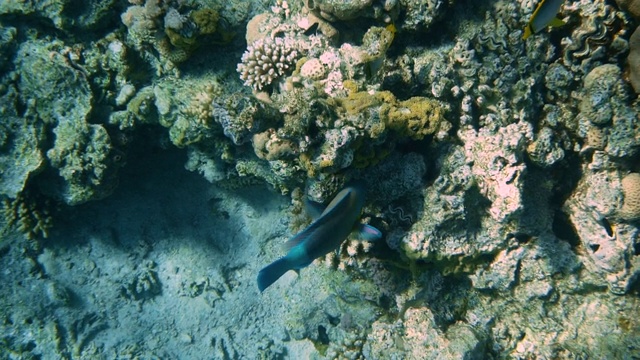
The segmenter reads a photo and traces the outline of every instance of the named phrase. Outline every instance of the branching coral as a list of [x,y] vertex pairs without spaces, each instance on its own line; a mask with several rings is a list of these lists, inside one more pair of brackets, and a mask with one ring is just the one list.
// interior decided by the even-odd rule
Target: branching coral
[[255,90],[259,91],[270,85],[276,80],[290,73],[293,69],[297,60],[301,55],[291,38],[270,38],[268,37],[257,40],[247,48],[242,57],[242,62],[236,67],[245,85],[250,86]]
[[0,231],[3,233],[11,229],[15,229],[30,239],[43,238],[47,238],[53,225],[53,218],[51,214],[53,207],[52,202],[48,199],[44,199],[29,191],[24,191],[14,199],[2,198],[0,208],[0,214],[4,221],[0,221],[0,225],[3,227]]

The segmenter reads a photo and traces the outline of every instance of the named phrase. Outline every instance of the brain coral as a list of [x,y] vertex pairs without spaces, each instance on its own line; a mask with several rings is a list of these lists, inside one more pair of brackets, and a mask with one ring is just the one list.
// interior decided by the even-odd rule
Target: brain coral
[[620,211],[620,216],[626,220],[635,220],[640,219],[640,173],[630,173],[622,179],[621,183],[624,195],[624,200],[623,205]]
[[300,74],[305,77],[314,80],[318,80],[323,78],[326,74],[326,70],[324,66],[319,59],[313,58],[315,59],[310,59],[303,64],[300,70]]

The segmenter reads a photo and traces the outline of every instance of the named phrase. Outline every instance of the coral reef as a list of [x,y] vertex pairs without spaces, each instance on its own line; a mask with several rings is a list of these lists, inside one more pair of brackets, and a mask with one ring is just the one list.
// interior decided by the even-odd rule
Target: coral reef
[[[640,134],[638,90],[640,50],[633,1],[577,0],[563,3],[559,13],[566,25],[543,30],[523,41],[521,33],[536,9],[537,1],[374,0],[238,1],[151,0],[101,1],[43,1],[0,3],[0,215],[2,283],[0,307],[7,310],[0,327],[0,358],[325,358],[633,358],[639,356],[638,294],[640,281]],[[382,229],[384,240],[366,243],[352,237],[297,276],[291,272],[258,297],[254,274],[280,254],[279,244],[309,220],[302,211],[306,199],[324,203],[353,179],[365,183],[368,193],[360,222]]]
[[6,26],[2,26],[2,30],[0,32],[0,50],[2,54],[0,57],[0,70],[5,70],[5,66],[9,63],[10,55],[14,51],[12,51],[16,41],[17,31],[15,27]]
[[580,255],[585,258],[584,264],[595,274],[600,275],[600,280],[606,283],[612,292],[619,294],[625,294],[640,271],[635,248],[639,229],[635,226],[621,221],[631,214],[626,213],[629,209],[629,203],[625,206],[624,195],[630,193],[629,184],[633,180],[633,176],[625,181],[625,188],[622,187],[620,170],[615,169],[606,155],[600,152],[595,152],[594,159],[585,170],[583,177],[575,190],[564,205],[568,213],[576,233],[584,250]]

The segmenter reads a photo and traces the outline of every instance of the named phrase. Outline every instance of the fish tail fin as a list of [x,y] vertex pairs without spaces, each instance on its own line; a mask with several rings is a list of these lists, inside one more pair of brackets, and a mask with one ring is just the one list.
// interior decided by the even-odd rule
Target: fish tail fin
[[257,278],[258,287],[261,293],[268,287],[276,281],[283,275],[288,271],[294,269],[287,257],[282,257],[267,266],[260,271]]

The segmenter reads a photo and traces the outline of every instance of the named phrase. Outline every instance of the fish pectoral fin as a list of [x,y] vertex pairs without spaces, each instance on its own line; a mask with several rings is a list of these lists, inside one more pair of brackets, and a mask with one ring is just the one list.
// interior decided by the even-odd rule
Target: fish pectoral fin
[[314,220],[318,219],[326,208],[323,204],[312,201],[307,199],[306,201],[305,199],[305,209],[308,215]]
[[548,26],[553,27],[557,27],[564,26],[566,23],[564,21],[557,17],[555,17],[549,22]]
[[366,224],[359,224],[356,229],[356,239],[364,241],[376,241],[382,238],[382,234],[380,230],[370,225]]
[[527,25],[524,29],[524,33],[522,39],[525,40],[532,35],[531,25]]
[[313,232],[315,228],[312,223],[312,225],[308,227],[304,230],[288,240],[284,243],[284,247],[286,251],[288,251],[306,241]]

